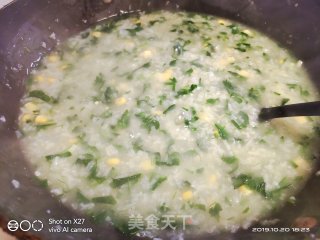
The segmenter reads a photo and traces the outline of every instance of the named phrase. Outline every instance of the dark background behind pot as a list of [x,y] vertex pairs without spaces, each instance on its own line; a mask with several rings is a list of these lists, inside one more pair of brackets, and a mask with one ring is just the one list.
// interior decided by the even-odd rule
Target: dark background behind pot
[[[320,0],[199,0],[195,1],[189,0],[172,1],[156,0],[145,1],[139,0],[104,1],[100,0],[59,0],[55,1],[43,0],[19,0],[0,11],[0,217],[0,224],[6,225],[7,220],[14,219],[20,221],[24,219],[31,221],[38,219],[44,221],[45,229],[38,233],[30,231],[32,235],[39,236],[43,239],[113,239],[127,239],[108,225],[95,225],[87,219],[84,227],[93,227],[93,234],[78,234],[48,233],[48,218],[69,219],[81,216],[63,205],[35,181],[32,170],[23,156],[15,134],[17,127],[17,119],[19,112],[19,103],[24,91],[24,83],[31,68],[36,66],[39,59],[54,48],[58,43],[101,20],[119,13],[141,10],[151,11],[161,9],[175,10],[177,9],[211,14],[230,18],[242,22],[267,34],[292,51],[297,58],[301,59],[315,85],[319,89],[320,83]],[[318,187],[320,182],[319,178],[313,176],[297,197],[296,205],[289,204],[271,217],[281,220],[274,227],[291,227],[296,218],[302,216],[310,216],[320,219],[320,194]],[[216,236],[186,237],[186,239],[299,239],[303,237],[313,239],[313,234],[281,233],[252,233],[251,229],[242,230],[234,234],[224,233]],[[15,189],[12,184],[13,179],[20,181],[20,187]],[[163,238],[177,239],[169,233],[164,233]],[[20,239],[27,239],[26,233],[18,232]],[[318,232],[318,226],[312,229],[312,233]]]

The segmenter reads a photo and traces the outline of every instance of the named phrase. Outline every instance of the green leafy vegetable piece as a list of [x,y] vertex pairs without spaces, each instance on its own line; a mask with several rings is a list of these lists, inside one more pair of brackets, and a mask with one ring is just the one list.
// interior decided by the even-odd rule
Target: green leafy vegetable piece
[[142,31],[143,29],[141,25],[141,23],[137,23],[134,28],[130,29],[125,29],[129,32],[130,36],[136,36],[138,32]]
[[160,128],[160,124],[159,121],[154,118],[150,115],[145,114],[147,113],[141,112],[135,115],[135,116],[139,118],[142,123],[142,127],[146,129],[149,133],[151,132],[152,128],[158,129]]
[[48,96],[46,93],[41,90],[34,90],[29,93],[29,97],[32,97],[40,99],[45,102],[51,103],[55,103],[56,101],[57,100],[52,97]]
[[240,130],[241,129],[246,128],[249,124],[249,118],[247,114],[245,112],[241,111],[240,111],[237,117],[236,117],[232,120],[231,121],[234,126],[238,129]]
[[199,32],[199,29],[197,25],[191,20],[183,20],[182,25],[186,26],[188,31],[191,33],[194,33]]
[[96,77],[94,82],[94,86],[99,90],[104,86],[105,82],[104,75],[103,77],[102,73],[99,73]]
[[233,156],[222,156],[221,158],[225,163],[229,164],[233,164],[238,162],[239,160],[237,157]]
[[187,86],[178,90],[176,97],[178,97],[192,93],[198,86],[199,85],[193,84],[189,85],[191,86]]
[[192,72],[193,74],[193,69],[191,68],[189,69],[185,72],[186,75],[191,76]]
[[115,130],[119,130],[123,129],[128,128],[128,127],[130,123],[130,114],[128,110],[126,110],[121,116],[118,120],[116,124],[116,125],[111,126],[113,127],[111,128]]
[[218,135],[221,139],[228,140],[230,136],[230,135],[225,128],[225,127],[219,124],[215,124],[215,127],[217,131]]
[[142,174],[136,174],[134,175],[133,175],[126,177],[114,179],[112,180],[111,185],[112,188],[118,188],[125,184],[130,183],[135,183],[141,178]]
[[238,25],[234,24],[232,24],[226,27],[230,28],[232,34],[240,34],[241,32],[241,31]]
[[171,86],[172,90],[175,91],[176,87],[177,79],[173,77],[174,78],[170,78],[169,81],[166,82],[165,85]]
[[207,99],[206,102],[207,104],[212,105],[216,104],[219,100],[218,98],[213,99],[215,98],[209,98],[211,99]]
[[76,194],[76,196],[77,200],[81,203],[88,203],[91,201],[78,190]]
[[61,158],[65,158],[73,156],[71,155],[73,154],[69,151],[64,151],[66,152],[63,152],[55,154],[45,156],[46,160],[49,161],[50,161],[57,157]]
[[258,101],[260,98],[260,91],[256,88],[250,88],[248,94],[249,98],[254,99],[252,100]]
[[160,177],[152,184],[151,188],[151,191],[153,191],[160,186],[163,182],[167,180],[167,177]]
[[240,175],[232,178],[233,185],[235,189],[239,188],[240,186],[244,185],[253,190],[257,192],[266,197],[266,192],[264,179],[261,177],[254,177],[249,175],[243,174]]
[[236,90],[234,86],[230,81],[226,80],[225,81],[224,79],[223,84],[228,93],[236,102],[241,103],[243,102],[243,98],[237,93],[236,94]]
[[161,157],[160,153],[155,153],[155,164],[158,166],[178,166],[180,163],[180,154],[177,152],[172,152],[171,154],[170,152],[165,160],[160,159],[162,158]]
[[281,106],[283,106],[291,100],[288,98],[283,98],[281,101]]
[[98,176],[98,169],[96,161],[95,164],[91,167],[90,172],[89,176],[88,174],[88,179],[92,180],[98,183],[99,184],[103,183],[106,179],[106,177]]
[[93,155],[89,153],[87,153],[85,154],[76,160],[76,164],[87,166],[90,162],[94,161],[95,159]]
[[251,48],[251,44],[250,44],[246,42],[239,42],[238,44],[237,42],[235,49],[241,52],[245,52],[249,50]]
[[115,97],[116,93],[114,89],[108,86],[104,92],[104,98],[105,102],[109,104],[112,103]]
[[209,213],[211,216],[216,218],[217,219],[221,218],[220,217],[220,213],[222,210],[222,208],[220,204],[218,203],[214,203],[210,205],[209,209]]
[[163,114],[166,114],[170,111],[174,109],[176,105],[174,104],[171,105],[166,109],[163,111]]
[[206,211],[206,206],[204,204],[200,204],[194,203],[190,205],[192,206],[190,207],[194,208],[204,211]]
[[134,141],[133,141],[132,145],[133,149],[135,152],[142,151],[143,151],[143,148],[142,141],[139,137],[139,139],[137,139]]
[[105,196],[92,198],[92,202],[94,203],[109,204],[116,204],[116,201],[114,197],[110,195],[109,196]]

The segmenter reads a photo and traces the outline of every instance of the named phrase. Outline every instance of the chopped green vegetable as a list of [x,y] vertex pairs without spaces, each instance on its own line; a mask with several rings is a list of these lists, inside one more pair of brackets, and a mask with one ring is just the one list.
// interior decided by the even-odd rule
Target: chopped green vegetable
[[97,162],[95,162],[95,164],[91,167],[90,172],[89,176],[88,174],[88,179],[92,180],[99,184],[103,183],[106,179],[106,177],[104,177],[98,176],[98,171]]
[[238,162],[239,160],[237,157],[233,156],[222,156],[221,158],[225,163],[229,164],[233,164]]
[[178,90],[176,97],[178,97],[192,93],[198,86],[196,84],[192,84],[189,86],[187,86]]
[[128,127],[130,123],[130,115],[128,110],[126,110],[121,116],[118,120],[116,124],[116,125],[111,126],[113,127],[111,128],[115,130],[119,130],[123,129],[128,128]]
[[93,155],[89,153],[84,154],[81,158],[80,156],[76,161],[76,164],[87,166],[90,162],[94,161],[95,159]]
[[116,95],[116,91],[112,88],[108,86],[104,92],[104,98],[105,102],[109,104],[112,103]]
[[132,145],[133,149],[135,152],[142,151],[143,149],[142,140],[139,138],[137,139],[134,141],[133,141]]
[[250,88],[248,94],[249,98],[254,99],[252,100],[258,101],[260,98],[260,91],[256,88]]
[[151,191],[153,191],[160,186],[163,182],[167,180],[167,177],[160,177],[152,184],[151,188]]
[[246,128],[249,124],[249,119],[248,115],[244,112],[240,111],[237,116],[233,119],[231,121],[234,126],[238,129],[240,130],[241,129]]
[[177,79],[173,77],[174,78],[170,78],[169,81],[166,82],[165,85],[171,86],[172,90],[175,91],[176,87]]
[[66,151],[64,152],[63,152],[55,154],[45,156],[46,160],[49,161],[50,161],[57,157],[62,158],[66,158],[72,156],[72,153],[70,151]]
[[200,204],[194,203],[190,205],[190,207],[198,209],[204,211],[206,211],[206,206],[204,204]]
[[105,84],[105,80],[103,75],[104,74],[100,73],[96,76],[94,83],[94,87],[95,85],[96,89],[100,90],[104,85]]
[[191,76],[192,72],[193,74],[193,69],[191,68],[189,69],[185,72],[186,75]]
[[281,106],[283,106],[291,100],[288,98],[283,98],[281,101]]
[[246,42],[239,42],[238,44],[237,42],[235,49],[241,52],[245,52],[251,48],[251,44],[250,44]]
[[264,181],[262,177],[254,177],[249,175],[243,174],[239,175],[239,176],[232,178],[233,184],[235,189],[239,188],[240,186],[244,185],[253,190],[259,193],[264,196],[266,196],[265,182]]
[[228,93],[237,103],[241,103],[243,102],[243,98],[237,93],[235,92],[236,90],[234,86],[230,81],[226,80],[225,81],[224,79],[223,84]]
[[170,152],[165,160],[160,159],[162,158],[161,157],[160,153],[155,153],[155,164],[158,166],[176,166],[180,164],[180,154],[177,152],[172,152],[171,154]]
[[78,190],[76,194],[76,196],[77,200],[81,203],[88,203],[91,201],[86,197]]
[[215,127],[217,131],[218,135],[221,139],[228,140],[230,136],[230,135],[225,128],[225,127],[219,124],[215,124]]
[[135,116],[139,118],[140,119],[142,123],[142,127],[146,129],[149,133],[151,132],[152,128],[158,129],[160,128],[160,124],[159,121],[154,118],[150,115],[145,114],[147,113],[141,112],[135,115]]
[[232,75],[234,77],[239,80],[246,80],[247,78],[243,76],[236,72],[230,71],[227,72]]
[[199,29],[197,25],[191,20],[183,20],[182,25],[186,26],[188,31],[191,33],[194,33],[199,32]]
[[170,111],[174,109],[176,105],[174,104],[171,105],[166,109],[163,111],[163,114],[166,114]]
[[116,204],[116,201],[114,197],[110,195],[109,196],[105,196],[92,198],[92,202],[94,203],[109,204]]
[[219,100],[218,98],[212,99],[214,98],[209,98],[211,99],[207,99],[206,102],[207,104],[212,105],[216,104]]
[[143,29],[141,25],[141,23],[137,23],[134,28],[130,29],[125,29],[129,32],[130,36],[136,36],[138,32],[142,31]]
[[136,174],[134,175],[133,175],[126,177],[114,179],[112,180],[111,185],[112,188],[118,188],[125,184],[130,183],[135,183],[141,178],[142,174]]
[[211,216],[216,218],[217,219],[221,218],[220,217],[220,213],[222,210],[222,208],[220,204],[218,203],[214,203],[210,205],[209,209],[209,213]]
[[32,97],[40,99],[45,102],[50,103],[55,103],[58,101],[52,97],[48,96],[46,93],[41,90],[34,90],[29,93],[29,97]]

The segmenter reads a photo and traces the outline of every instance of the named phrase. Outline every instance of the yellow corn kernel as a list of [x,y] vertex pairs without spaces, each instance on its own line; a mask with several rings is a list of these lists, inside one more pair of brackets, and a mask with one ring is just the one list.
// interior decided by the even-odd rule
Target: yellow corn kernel
[[107,164],[113,167],[119,165],[120,163],[120,159],[116,158],[110,158],[107,160]]
[[78,142],[80,140],[76,138],[72,138],[68,141],[69,143],[70,144],[74,144]]
[[239,191],[243,194],[246,195],[250,195],[252,192],[252,190],[247,187],[248,186],[243,185],[239,187]]
[[49,61],[52,62],[57,62],[59,60],[59,56],[56,54],[51,54],[48,58]]
[[35,81],[39,82],[43,82],[45,80],[44,76],[40,75],[36,75],[38,76],[35,76],[34,80],[35,78]]
[[235,62],[235,58],[233,57],[226,57],[228,58],[223,58],[217,61],[215,64],[217,68],[222,69],[226,67],[228,65]]
[[248,71],[244,70],[240,70],[238,73],[240,76],[248,78],[249,76],[250,78],[250,73]]
[[210,121],[210,119],[207,113],[205,112],[199,112],[198,117],[199,115],[199,119],[206,122]]
[[188,190],[190,191],[187,191],[183,192],[182,196],[183,200],[187,200],[185,201],[192,199],[193,195],[192,191]]
[[311,170],[310,165],[306,160],[300,157],[298,157],[295,161],[294,159],[294,163],[297,165],[297,169],[298,171],[303,173],[304,172],[310,171]]
[[157,73],[156,76],[159,80],[163,81],[167,81],[172,77],[173,73],[172,69],[167,69],[167,70],[161,73]]
[[301,117],[294,117],[295,120],[300,124],[304,124],[308,122],[308,118],[303,116],[299,116]]
[[215,175],[211,175],[209,178],[209,182],[213,184],[215,184],[217,180],[217,177]]
[[102,35],[102,33],[97,31],[95,31],[91,33],[93,37],[98,38],[100,38]]
[[218,22],[220,25],[227,25],[228,23],[229,22],[223,19],[219,19]]
[[56,81],[56,79],[52,77],[48,77],[47,80],[49,83],[52,83]]
[[49,121],[47,117],[40,115],[35,118],[35,123],[38,125],[42,125],[48,123],[48,121]]
[[39,110],[39,109],[37,105],[31,102],[29,102],[24,105],[26,109],[30,112],[35,112],[35,111]]
[[119,106],[123,105],[127,103],[127,99],[124,97],[119,97],[121,98],[117,98],[115,101],[115,104]]
[[33,120],[33,116],[30,114],[24,114],[21,119],[22,122],[27,123],[32,121]]
[[148,50],[144,51],[139,55],[142,56],[144,58],[151,58],[153,54],[152,55],[152,51]]
[[163,114],[163,112],[159,110],[156,110],[152,113],[155,113],[153,114],[159,116]]
[[143,170],[148,171],[153,170],[155,168],[153,163],[149,160],[145,160],[147,161],[143,161],[140,165],[140,166]]
[[249,36],[253,36],[253,34],[249,29],[245,29],[243,32]]

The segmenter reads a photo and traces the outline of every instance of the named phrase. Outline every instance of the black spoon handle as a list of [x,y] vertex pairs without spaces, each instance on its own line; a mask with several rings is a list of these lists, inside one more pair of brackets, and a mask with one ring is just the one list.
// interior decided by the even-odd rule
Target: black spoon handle
[[297,104],[293,104],[275,107],[269,108],[263,108],[260,113],[259,115],[259,119],[260,121],[264,121],[269,120],[275,118],[289,117],[298,116],[320,116],[320,100],[315,102],[301,103]]

